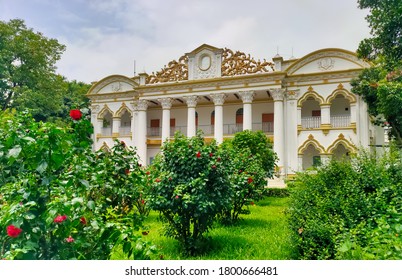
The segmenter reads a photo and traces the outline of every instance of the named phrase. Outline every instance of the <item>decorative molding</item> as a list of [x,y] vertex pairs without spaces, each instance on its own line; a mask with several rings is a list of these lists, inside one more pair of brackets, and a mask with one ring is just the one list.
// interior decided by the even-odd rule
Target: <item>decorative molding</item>
[[357,102],[357,100],[354,94],[350,93],[349,91],[344,88],[342,84],[340,84],[336,87],[338,88],[335,90],[327,97],[326,102],[330,104],[336,97],[336,96],[340,94],[344,96],[347,100],[348,99],[351,104]]
[[266,67],[270,67],[273,72],[274,70],[274,64],[265,60],[265,59],[261,62],[260,60],[256,61],[255,59],[250,56],[250,54],[246,55],[245,53],[238,51],[234,52],[228,48],[224,48],[222,55],[222,61],[221,70],[222,76],[230,76],[251,74],[267,72],[271,71]]
[[335,61],[335,60],[329,57],[326,57],[321,59],[316,63],[318,64],[318,68],[322,71],[326,71],[330,70],[334,67]]
[[108,106],[107,104],[104,104],[103,108],[101,110],[98,114],[98,119],[103,119],[108,112],[109,112],[112,117],[113,117],[114,113],[113,112]]
[[188,97],[183,97],[183,98],[186,102],[188,107],[193,108],[195,108],[197,104],[198,98],[198,96],[186,96]]
[[162,109],[171,109],[173,101],[173,99],[168,97],[169,98],[161,98],[157,100],[161,103]]
[[309,97],[313,97],[318,102],[320,106],[324,104],[325,102],[323,97],[316,92],[314,91],[310,91],[310,90],[306,92],[305,92],[302,97],[298,100],[298,104],[297,105],[298,107],[302,107],[303,104]]
[[320,154],[325,154],[325,148],[316,140],[312,134],[311,133],[308,137],[308,139],[302,143],[298,149],[298,154],[299,156],[304,154],[304,152],[308,147],[311,143],[315,148],[315,149],[319,151]]
[[148,107],[148,101],[144,99],[139,99],[141,100],[136,101],[137,111],[146,111]]
[[274,101],[283,101],[285,92],[285,90],[281,88],[276,88],[272,89],[269,89],[269,91]]
[[98,114],[100,110],[100,105],[98,105],[92,104],[91,107],[91,114]]
[[[97,95],[102,95],[106,93],[99,93],[99,91],[103,89],[106,86],[113,83],[118,82],[118,86],[112,86],[112,90],[119,92],[122,90],[122,84],[123,82],[129,84],[133,87],[133,89],[139,85],[132,79],[122,75],[113,75],[105,78],[93,84],[93,86],[89,89],[88,94],[89,95],[93,94],[92,95],[96,94]],[[116,87],[117,90],[113,89]]]
[[99,150],[101,150],[107,153],[110,153],[111,151],[110,147],[108,146],[106,142],[103,142],[103,143]]
[[224,103],[226,96],[226,94],[221,93],[217,93],[215,94],[211,94],[210,97],[211,97],[213,101],[215,106],[222,106]]
[[290,100],[292,101],[297,100],[300,92],[300,90],[290,90],[292,91],[287,91],[286,94],[286,96],[289,102]]
[[351,152],[354,153],[357,151],[356,147],[346,139],[344,135],[341,132],[338,136],[338,137],[327,149],[327,153],[332,154],[339,144],[341,144],[347,149]]
[[255,92],[253,91],[240,91],[238,92],[243,102],[243,103],[247,104],[248,103],[252,103],[253,100],[255,96]]
[[152,74],[146,77],[146,84],[164,83],[169,82],[188,80],[188,56],[184,55],[180,57],[178,61],[174,60],[169,62],[167,66],[166,66],[156,73],[152,72]]
[[132,112],[124,102],[123,102],[121,106],[115,113],[113,116],[114,117],[121,118],[121,117],[125,111],[129,113],[131,116],[132,114]]

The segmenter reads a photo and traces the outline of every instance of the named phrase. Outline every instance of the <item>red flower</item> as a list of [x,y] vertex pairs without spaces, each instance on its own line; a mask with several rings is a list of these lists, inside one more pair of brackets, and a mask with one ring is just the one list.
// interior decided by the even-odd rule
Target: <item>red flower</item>
[[71,234],[69,237],[64,240],[68,243],[71,243],[75,241],[72,237]]
[[218,156],[217,161],[220,162],[221,160],[220,156],[219,158]]
[[73,120],[77,120],[76,121],[81,119],[82,115],[81,111],[77,109],[74,109],[70,110],[70,116]]
[[213,157],[213,153],[210,153],[209,156],[212,157]]
[[145,204],[145,200],[141,200],[141,204]]
[[22,229],[18,228],[13,225],[9,225],[8,227],[7,225],[7,235],[13,238],[15,238],[19,236],[22,231]]
[[130,170],[129,169],[125,169],[125,174],[128,175],[130,174]]
[[199,151],[196,155],[197,158],[200,158],[201,156],[201,152]]
[[150,175],[150,172],[148,171],[147,170],[146,175]]
[[253,206],[255,206],[255,203],[252,201],[250,204]]
[[216,165],[214,165],[213,164],[212,169],[216,169]]
[[55,223],[61,223],[67,219],[67,216],[65,215],[61,215],[57,216],[54,220]]
[[162,180],[159,178],[158,178],[154,181],[159,182]]
[[179,199],[179,196],[177,195],[176,194],[175,199]]
[[250,176],[248,179],[248,183],[250,184],[254,181],[253,180]]
[[88,224],[87,223],[86,219],[84,218],[86,217],[81,217],[80,219],[80,223],[84,225]]

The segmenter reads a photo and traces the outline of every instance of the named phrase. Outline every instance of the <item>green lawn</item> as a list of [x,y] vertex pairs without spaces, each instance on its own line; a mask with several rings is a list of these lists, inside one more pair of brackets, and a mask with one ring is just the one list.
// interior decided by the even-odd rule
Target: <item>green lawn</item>
[[158,251],[154,258],[159,258],[161,254],[165,260],[171,260],[187,259],[216,260],[282,260],[293,259],[294,256],[290,240],[290,236],[284,211],[287,206],[288,198],[267,197],[250,207],[251,214],[247,215],[242,215],[242,219],[235,225],[226,227],[216,223],[214,227],[207,235],[210,239],[207,252],[200,256],[189,258],[181,255],[177,241],[173,239],[163,236],[162,225],[156,212],[151,212],[145,223],[149,228],[149,234],[143,237],[147,240],[158,246]]

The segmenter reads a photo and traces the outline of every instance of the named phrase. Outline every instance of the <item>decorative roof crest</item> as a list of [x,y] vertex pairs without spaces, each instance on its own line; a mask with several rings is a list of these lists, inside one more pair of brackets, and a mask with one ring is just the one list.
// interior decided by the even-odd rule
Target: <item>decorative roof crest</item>
[[234,52],[228,48],[224,48],[222,55],[222,69],[221,67],[222,76],[230,76],[250,74],[268,72],[270,71],[266,67],[270,67],[273,72],[274,70],[274,64],[265,60],[265,58],[262,63],[260,60],[256,61],[255,59],[250,57],[250,54],[246,55],[245,53],[238,51]]

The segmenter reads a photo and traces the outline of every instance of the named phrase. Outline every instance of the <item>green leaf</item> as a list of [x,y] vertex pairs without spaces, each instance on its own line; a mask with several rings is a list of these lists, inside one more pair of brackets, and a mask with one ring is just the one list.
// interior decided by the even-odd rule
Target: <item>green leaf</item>
[[18,145],[9,150],[8,154],[8,158],[18,158],[19,155],[22,150],[21,146]]
[[90,210],[95,210],[95,202],[91,200],[92,201],[88,201],[87,206]]
[[43,160],[36,169],[36,171],[40,173],[41,174],[46,171],[48,164],[47,162]]
[[29,212],[25,214],[24,217],[26,220],[31,220],[37,217],[36,216],[36,215],[30,212]]

